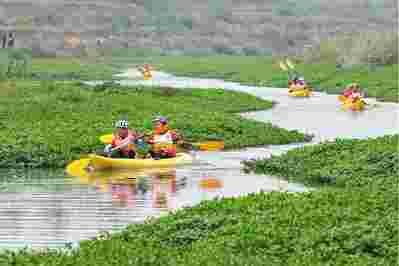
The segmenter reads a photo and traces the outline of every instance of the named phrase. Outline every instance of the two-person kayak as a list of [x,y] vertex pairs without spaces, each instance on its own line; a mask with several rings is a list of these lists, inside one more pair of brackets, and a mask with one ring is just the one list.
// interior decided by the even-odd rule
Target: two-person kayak
[[147,159],[139,159],[117,158],[111,158],[98,155],[94,154],[89,155],[90,162],[90,166],[97,170],[107,169],[111,168],[126,169],[153,168],[172,167],[176,166],[191,164],[193,160],[192,156],[186,153],[178,153],[175,157],[171,158],[167,158],[155,160],[151,158]]

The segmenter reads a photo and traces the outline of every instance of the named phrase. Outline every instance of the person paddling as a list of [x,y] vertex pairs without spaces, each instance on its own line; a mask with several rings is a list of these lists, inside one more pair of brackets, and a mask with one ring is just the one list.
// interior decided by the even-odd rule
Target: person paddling
[[129,130],[128,125],[128,121],[124,120],[119,120],[116,124],[117,131],[113,135],[112,143],[106,146],[104,150],[104,153],[111,157],[124,158],[135,158],[136,154],[134,147],[134,143],[138,137],[137,133]]
[[171,158],[176,157],[176,143],[180,143],[182,141],[180,136],[174,131],[169,128],[167,118],[163,117],[158,117],[153,120],[154,125],[153,132],[148,142],[152,147],[151,154],[154,159],[167,158]]
[[360,90],[360,86],[356,83],[350,83],[352,84],[347,85],[345,89],[342,94],[346,99],[350,99],[353,103],[354,102],[358,100],[362,97]]
[[301,90],[304,90],[307,86],[307,85],[305,81],[304,77],[299,77],[295,76],[293,80],[289,82],[289,92]]

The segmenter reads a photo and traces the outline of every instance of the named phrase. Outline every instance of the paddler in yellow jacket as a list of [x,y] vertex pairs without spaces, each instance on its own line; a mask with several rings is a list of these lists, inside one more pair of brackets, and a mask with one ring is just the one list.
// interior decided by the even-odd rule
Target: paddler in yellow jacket
[[150,65],[146,64],[144,64],[143,67],[139,68],[139,70],[143,75],[144,80],[147,80],[152,78],[152,74],[151,71],[152,69]]

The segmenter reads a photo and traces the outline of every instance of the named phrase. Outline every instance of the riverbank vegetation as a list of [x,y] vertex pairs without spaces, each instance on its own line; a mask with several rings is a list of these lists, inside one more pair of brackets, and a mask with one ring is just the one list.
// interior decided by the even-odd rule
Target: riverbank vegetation
[[[185,76],[218,78],[230,81],[234,81],[252,85],[287,88],[287,74],[279,68],[278,63],[279,59],[275,59],[268,57],[217,56],[203,57],[194,57],[187,56],[178,58],[164,57],[160,58],[166,71]],[[327,62],[308,63],[302,59],[298,59],[294,60],[298,73],[302,73],[308,82],[314,89],[330,93],[339,94],[347,84],[354,82],[358,82],[369,97],[375,97],[380,100],[398,102],[397,94],[398,88],[397,78],[399,73],[398,70],[398,64],[376,66],[364,65],[356,65],[349,68],[326,61]]]
[[69,81],[62,82],[25,80],[27,81],[5,81],[1,83],[0,98],[0,167],[61,167],[71,160],[102,147],[98,136],[112,132],[114,121],[127,117],[132,128],[143,128],[144,123],[158,113],[167,116],[171,121],[171,126],[179,130],[188,141],[199,141],[217,137],[224,139],[226,148],[237,148],[256,145],[279,144],[304,141],[304,135],[298,132],[278,128],[268,124],[243,119],[235,113],[272,108],[272,103],[247,94],[220,90],[183,90],[168,88],[140,88],[124,87],[113,83],[92,87]]
[[399,135],[365,140],[344,140],[292,150],[286,154],[269,160],[253,162],[246,166],[259,172],[288,176],[291,180],[302,181],[319,186],[317,191],[302,193],[261,193],[233,199],[221,199],[202,203],[196,207],[180,210],[168,216],[158,219],[150,220],[143,224],[131,225],[124,231],[104,240],[90,240],[81,242],[80,249],[67,253],[59,251],[45,251],[35,252],[27,251],[3,253],[0,258],[4,265],[112,265],[238,265],[310,265],[396,265],[398,254],[398,192],[397,177],[399,157],[396,152]]
[[[279,58],[256,56],[237,56],[216,55],[203,57],[195,56],[159,56],[149,59],[145,57],[141,58],[131,58],[115,57],[96,63],[82,59],[32,59],[32,79],[49,80],[109,80],[116,79],[112,75],[124,71],[129,67],[143,63],[152,63],[156,70],[168,72],[183,76],[210,78],[216,78],[250,85],[287,88],[287,74],[278,67]],[[399,68],[397,63],[389,64],[356,64],[350,65],[338,63],[334,60],[320,60],[304,58],[293,58],[298,72],[303,74],[311,86],[316,90],[330,93],[339,94],[347,84],[354,82],[359,83],[368,97],[374,97],[383,101],[399,102],[397,93],[399,89],[397,79],[399,75]],[[329,53],[321,51],[317,53]],[[328,48],[319,48],[323,50]]]
[[[150,49],[146,50],[128,49],[110,50],[106,55],[97,57],[65,58],[32,58],[26,50],[11,49],[8,53],[2,52],[0,56],[4,59],[0,65],[0,79],[17,78],[22,75],[22,67],[14,67],[7,78],[7,72],[14,59],[28,58],[27,74],[23,75],[25,79],[42,80],[114,80],[113,74],[120,73],[128,68],[147,63],[152,64],[157,71],[164,71],[185,76],[216,78],[253,85],[285,88],[287,84],[287,73],[280,69],[278,62],[284,58],[270,56],[246,54],[240,55],[163,55]],[[316,90],[336,94],[340,93],[348,83],[356,82],[360,84],[367,96],[386,101],[398,102],[399,98],[397,93],[399,89],[397,79],[399,75],[398,60],[398,34],[394,32],[362,32],[357,34],[339,35],[330,39],[321,39],[319,43],[304,50],[302,54],[292,58],[299,73],[303,74],[309,84]]]

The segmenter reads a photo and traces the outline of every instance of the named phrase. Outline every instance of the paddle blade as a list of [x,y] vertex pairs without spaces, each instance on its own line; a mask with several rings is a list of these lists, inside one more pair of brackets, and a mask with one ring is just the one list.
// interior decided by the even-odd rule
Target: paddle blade
[[191,150],[210,151],[219,151],[224,149],[224,142],[222,141],[206,141],[208,142],[194,143],[190,143],[184,142],[184,143],[180,145],[183,149]]
[[288,59],[286,59],[286,64],[287,64],[289,68],[294,69],[295,67],[293,63]]
[[199,143],[197,144],[199,148],[199,150],[206,151],[219,151],[224,149],[224,142],[222,141],[206,141],[208,142]]
[[288,69],[284,63],[280,61],[279,64],[279,66],[282,70],[287,71]]
[[106,134],[108,135],[104,135],[100,137],[100,141],[105,144],[110,144],[112,143],[113,135],[114,134]]

